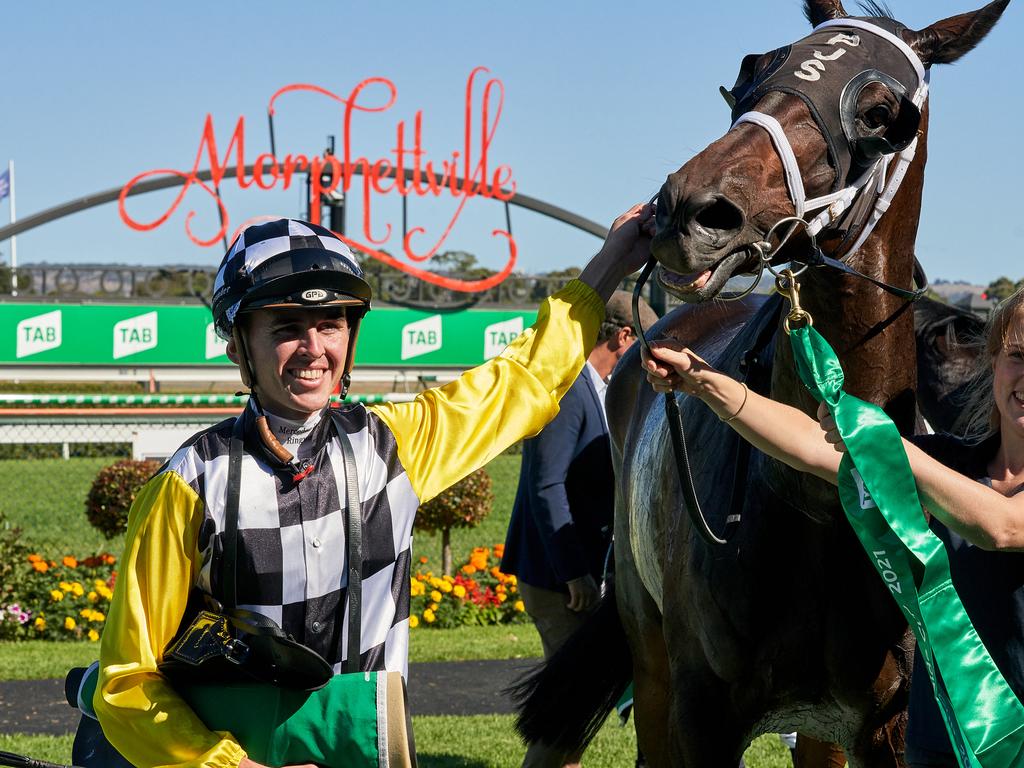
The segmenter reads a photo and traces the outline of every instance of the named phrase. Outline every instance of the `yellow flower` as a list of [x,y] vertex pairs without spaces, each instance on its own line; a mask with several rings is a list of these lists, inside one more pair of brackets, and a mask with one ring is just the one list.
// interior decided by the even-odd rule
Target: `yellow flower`
[[495,587],[495,593],[502,595],[506,593],[507,589],[504,584],[500,584]]
[[409,625],[411,629],[418,627],[419,623],[419,619],[416,615],[409,616]]
[[113,593],[106,585],[97,588],[97,591],[104,599],[109,600],[111,599]]
[[435,589],[430,593],[430,599],[435,603],[441,602],[442,596],[441,592]]
[[507,599],[508,598],[507,594],[503,593],[499,593],[497,596],[499,603],[504,603]]
[[72,584],[62,580],[59,584],[59,589],[66,593],[72,591]]
[[430,586],[435,589],[438,589],[442,583],[442,580],[435,577],[429,579]]
[[64,619],[64,625],[63,625],[66,630],[74,630],[77,625],[75,621],[72,617],[69,616]]
[[521,600],[516,600],[513,606],[515,611],[520,612],[525,612],[525,603]]
[[517,577],[514,575],[508,575],[507,578],[507,583],[511,584],[513,586],[517,584]]
[[432,603],[428,606],[428,610],[432,611],[436,611],[438,608],[438,604],[436,603]]
[[106,586],[106,582],[104,580],[100,579],[95,579],[94,582],[94,586],[98,589]]
[[93,603],[97,602],[99,595],[94,591],[90,591],[87,596],[88,600]]
[[77,582],[71,583],[71,590],[74,594],[76,596],[80,597],[84,595],[84,589],[82,585]]
[[440,588],[443,593],[451,593],[453,589],[452,584],[448,581],[444,581]]
[[39,631],[45,630],[46,626],[46,622],[44,618],[39,617],[34,620],[34,627]]
[[51,590],[50,595],[52,601],[55,602],[61,601],[64,597],[64,592],[57,590]]
[[89,619],[93,612],[91,608],[85,608],[80,611],[80,616]]
[[92,642],[97,642],[99,638],[99,634],[95,629],[90,629],[87,635],[88,639]]
[[464,586],[460,585],[455,585],[453,589],[453,593],[456,597],[461,599],[466,596],[466,590]]
[[454,577],[451,576],[446,574],[443,578],[443,581],[450,584],[454,582]]
[[423,619],[428,623],[433,623],[436,617],[433,611],[428,609],[423,612]]

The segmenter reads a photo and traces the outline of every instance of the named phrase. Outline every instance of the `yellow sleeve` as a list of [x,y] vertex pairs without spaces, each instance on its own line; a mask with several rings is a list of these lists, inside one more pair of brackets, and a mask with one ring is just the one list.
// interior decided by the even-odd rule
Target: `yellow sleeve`
[[536,323],[516,339],[499,357],[471,370],[445,386],[423,392],[412,402],[372,406],[370,410],[383,420],[395,436],[399,458],[422,504],[484,464],[519,439],[536,434],[558,413],[558,403],[583,368],[604,317],[604,303],[595,291],[576,279],[541,305]]
[[203,503],[196,493],[176,472],[167,471],[152,479],[139,493],[130,512],[125,547],[100,648],[100,677],[93,703],[106,737],[137,768],[180,766],[184,768],[235,768],[246,754],[230,734],[210,732],[156,669],[164,648],[176,632],[199,568],[197,546],[198,532],[203,519]]

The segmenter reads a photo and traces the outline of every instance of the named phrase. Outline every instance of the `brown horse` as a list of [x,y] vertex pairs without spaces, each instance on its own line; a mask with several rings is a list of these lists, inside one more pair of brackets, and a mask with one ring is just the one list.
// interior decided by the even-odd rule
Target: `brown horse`
[[[536,680],[519,726],[526,736],[569,747],[591,733],[620,686],[633,675],[639,744],[652,767],[735,768],[747,744],[762,732],[795,730],[844,747],[852,766],[900,766],[913,638],[844,519],[835,488],[753,451],[737,465],[741,440],[699,401],[679,396],[695,488],[712,529],[722,532],[730,515],[743,518],[727,545],[708,544],[686,513],[663,407],[642,376],[636,349],[620,363],[607,397],[618,485],[615,536],[617,618],[607,604]],[[844,364],[847,391],[882,406],[905,434],[915,430],[917,381],[911,289],[927,141],[927,69],[955,61],[975,46],[997,22],[1008,0],[913,31],[886,16],[875,2],[867,5],[868,17],[849,17],[838,0],[804,0],[813,35],[783,49],[744,59],[739,79],[727,98],[734,107],[734,128],[670,176],[659,194],[654,252],[660,284],[688,303],[652,328],[649,337],[677,337],[705,358],[773,398],[813,414],[815,404],[798,380],[774,300],[714,301],[731,275],[755,271],[771,240],[774,260],[816,263],[801,277],[803,303]],[[774,226],[797,211],[837,269],[823,268],[802,230],[781,248],[771,236]],[[616,667],[621,631],[615,623],[621,621],[633,661]],[[859,181],[862,194],[844,197]]]

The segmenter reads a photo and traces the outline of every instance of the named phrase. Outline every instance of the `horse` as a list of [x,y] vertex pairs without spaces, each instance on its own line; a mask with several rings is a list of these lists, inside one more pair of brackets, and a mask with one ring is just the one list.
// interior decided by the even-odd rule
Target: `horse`
[[[675,394],[685,427],[693,485],[710,529],[733,531],[726,544],[712,543],[686,506],[664,407],[645,381],[635,347],[619,363],[606,396],[616,478],[614,591],[573,639],[516,692],[523,704],[518,725],[523,736],[572,750],[592,736],[620,692],[632,678],[638,745],[654,768],[735,768],[751,739],[768,731],[795,731],[844,747],[851,766],[901,766],[914,638],[844,518],[835,488],[751,449],[697,399]],[[917,416],[913,276],[927,144],[927,73],[934,64],[953,63],[976,46],[996,24],[1009,0],[911,31],[870,0],[862,6],[866,16],[849,16],[840,0],[805,0],[805,14],[814,27],[810,36],[789,46],[744,59],[735,87],[723,93],[733,109],[733,128],[670,175],[658,194],[653,252],[658,282],[685,303],[650,330],[649,338],[677,338],[717,367],[745,380],[749,387],[813,415],[816,404],[799,381],[780,315],[781,298],[752,297],[728,303],[717,300],[729,278],[786,262],[803,265],[801,303],[840,356],[849,393],[882,406],[904,435],[914,432]]]

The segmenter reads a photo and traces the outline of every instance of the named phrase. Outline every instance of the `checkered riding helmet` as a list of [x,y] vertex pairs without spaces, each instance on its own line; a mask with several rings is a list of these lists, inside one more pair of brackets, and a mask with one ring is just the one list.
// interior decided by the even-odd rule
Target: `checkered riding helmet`
[[[219,268],[215,282],[212,309],[217,335],[229,341],[238,313],[261,308],[295,306],[301,307],[348,306],[359,308],[349,313],[350,325],[356,324],[370,307],[371,289],[363,277],[363,273],[347,245],[329,230],[311,223],[294,219],[280,219],[245,228],[228,250]],[[354,327],[350,335],[354,343]]]

